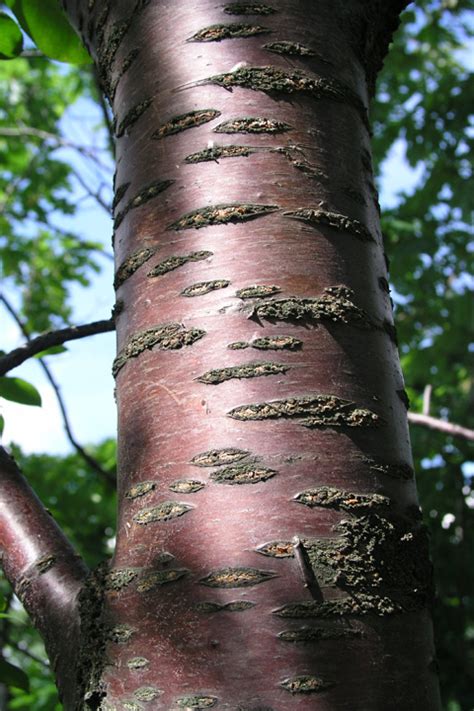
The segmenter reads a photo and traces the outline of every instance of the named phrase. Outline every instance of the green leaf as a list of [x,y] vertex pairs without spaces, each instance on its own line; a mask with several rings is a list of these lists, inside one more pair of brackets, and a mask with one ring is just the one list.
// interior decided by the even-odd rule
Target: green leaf
[[86,64],[92,61],[89,55],[83,46],[78,35],[74,32],[57,0],[22,0],[15,4],[14,10],[17,15],[17,4],[19,7],[18,14],[23,16],[24,26],[40,50],[53,59],[74,64]]
[[36,406],[41,406],[41,396],[35,387],[22,379],[14,377],[0,377],[0,396],[7,400],[27,405]]
[[4,659],[0,659],[0,681],[8,686],[12,686],[27,691],[29,690],[29,680],[24,671],[19,668],[12,665]]
[[[3,433],[5,422],[4,418],[1,414],[0,417],[0,438],[3,434]],[[0,608],[1,610],[1,605]]]
[[21,31],[16,22],[6,14],[2,12],[0,15],[0,59],[11,59],[17,57],[21,52],[23,48],[23,39]]
[[53,346],[41,352],[34,355],[34,357],[38,359],[46,356],[58,354],[62,353],[67,352],[67,348],[62,345],[56,345],[58,346]]

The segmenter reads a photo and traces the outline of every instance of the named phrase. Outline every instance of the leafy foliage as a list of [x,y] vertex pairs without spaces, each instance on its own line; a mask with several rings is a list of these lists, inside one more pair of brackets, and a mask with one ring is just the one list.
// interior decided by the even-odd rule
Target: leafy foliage
[[13,62],[0,62],[0,193],[0,254],[5,289],[16,287],[21,301],[21,315],[29,332],[41,332],[68,322],[71,315],[71,308],[68,302],[70,288],[73,283],[88,286],[91,272],[98,270],[97,255],[101,245],[87,243],[71,231],[58,226],[59,215],[74,215],[76,208],[70,197],[74,167],[58,154],[64,144],[59,125],[66,109],[81,96],[91,92],[90,76],[72,67],[62,69],[43,58],[17,59]]
[[[473,339],[474,313],[472,307],[473,266],[472,167],[469,158],[474,147],[473,78],[465,63],[473,36],[472,2],[423,0],[407,12],[379,80],[377,100],[373,108],[374,150],[379,168],[395,143],[404,148],[406,159],[419,176],[414,189],[401,192],[394,207],[383,210],[383,226],[391,262],[391,276],[403,367],[413,411],[421,411],[424,386],[433,385],[430,414],[469,426],[474,396],[472,373],[468,367]],[[436,642],[445,708],[452,711],[474,707],[474,575],[467,556],[474,548],[474,498],[471,479],[464,468],[472,455],[465,441],[413,427],[412,440],[421,503],[431,535],[438,598],[434,609]]]
[[0,12],[0,59],[11,59],[17,56],[21,53],[23,46],[23,37],[21,31],[17,25],[6,13]]
[[21,378],[13,377],[0,377],[0,396],[8,400],[23,404],[37,406],[41,406],[41,397],[35,387]]

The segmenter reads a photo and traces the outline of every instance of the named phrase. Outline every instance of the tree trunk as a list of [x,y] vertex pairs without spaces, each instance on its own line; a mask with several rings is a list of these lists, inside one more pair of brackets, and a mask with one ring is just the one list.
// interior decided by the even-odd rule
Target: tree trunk
[[81,596],[82,636],[75,702],[66,709],[120,709],[339,710],[439,709],[429,613],[431,577],[425,532],[420,522],[408,438],[405,395],[398,361],[370,154],[369,93],[404,2],[302,0],[219,4],[214,0],[146,1],[70,0],[65,9],[90,48],[116,116],[117,156],[115,223],[118,355],[114,363],[119,415],[119,501],[117,543],[112,565],[91,577]]

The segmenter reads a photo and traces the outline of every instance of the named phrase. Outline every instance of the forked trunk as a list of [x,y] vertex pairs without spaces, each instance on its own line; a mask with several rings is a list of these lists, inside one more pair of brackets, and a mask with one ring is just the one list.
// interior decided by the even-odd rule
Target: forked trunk
[[115,709],[343,710],[438,709],[438,699],[428,607],[431,588],[426,536],[419,519],[407,429],[406,400],[397,354],[375,187],[371,167],[368,95],[404,2],[277,0],[266,3],[225,3],[208,0],[69,1],[64,5],[90,47],[116,115],[117,155],[115,222],[118,355],[114,363],[119,413],[119,503],[117,544],[112,567],[95,575],[82,595],[83,632],[78,700],[66,708]]

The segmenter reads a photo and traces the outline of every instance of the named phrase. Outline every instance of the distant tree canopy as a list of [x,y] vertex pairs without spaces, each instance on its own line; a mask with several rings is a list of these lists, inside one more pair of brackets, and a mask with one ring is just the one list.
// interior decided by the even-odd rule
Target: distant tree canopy
[[[466,46],[472,47],[474,18],[471,0],[423,0],[403,14],[404,22],[380,77],[372,112],[374,157],[380,177],[395,144],[419,176],[414,189],[399,194],[394,206],[383,209],[382,222],[391,263],[390,274],[403,369],[413,412],[428,413],[467,426],[474,399],[473,380],[468,365],[472,344],[472,249],[465,248],[472,233],[472,150],[474,141],[472,73],[468,69]],[[74,322],[74,306],[70,294],[73,283],[87,288],[108,255],[103,245],[86,240],[73,228],[65,228],[63,220],[80,213],[83,201],[70,198],[73,186],[101,209],[110,210],[112,178],[107,133],[85,145],[64,131],[66,113],[78,100],[100,101],[92,69],[58,65],[28,49],[23,55],[0,64],[0,252],[3,282],[0,300],[3,321],[13,316],[20,323],[25,338]],[[438,596],[434,613],[443,697],[447,711],[468,710],[474,706],[474,572],[470,555],[474,545],[474,499],[467,440],[424,427],[412,427],[412,439],[421,501],[431,536]],[[110,481],[115,465],[115,443],[108,441],[87,447],[85,461],[81,445],[70,456],[24,455],[15,447],[15,456],[35,489],[91,567],[107,555],[113,535],[114,503]],[[0,621],[0,681],[9,689],[11,709],[61,709],[38,636],[2,580],[3,610]],[[9,396],[8,387],[18,388],[10,399],[27,401],[35,396],[28,384],[0,382],[0,395]],[[99,104],[106,123],[110,120],[105,105]],[[18,668],[30,677],[30,688]],[[54,369],[54,357],[46,367]]]

